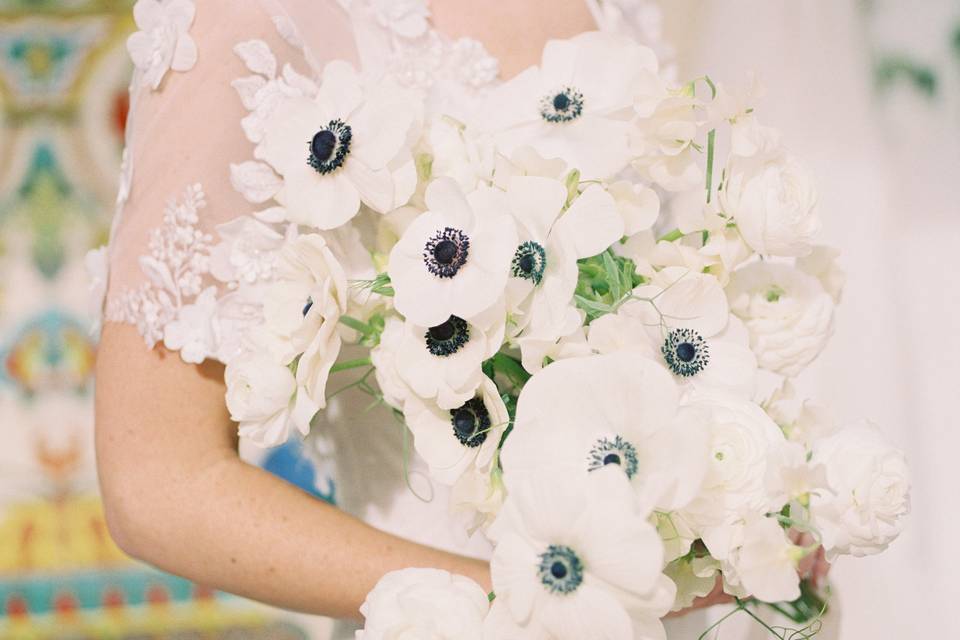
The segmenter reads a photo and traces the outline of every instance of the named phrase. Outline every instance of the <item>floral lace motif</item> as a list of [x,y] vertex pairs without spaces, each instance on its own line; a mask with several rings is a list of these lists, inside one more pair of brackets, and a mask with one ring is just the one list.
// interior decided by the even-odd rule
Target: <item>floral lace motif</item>
[[136,289],[126,291],[108,303],[105,315],[107,321],[133,323],[151,348],[164,338],[164,328],[177,317],[180,310],[188,301],[201,293],[204,277],[210,270],[210,254],[213,238],[199,229],[199,213],[206,205],[203,188],[199,183],[186,188],[181,201],[172,200],[166,206],[161,227],[152,231],[149,242],[149,255],[140,256],[140,266],[147,280]]

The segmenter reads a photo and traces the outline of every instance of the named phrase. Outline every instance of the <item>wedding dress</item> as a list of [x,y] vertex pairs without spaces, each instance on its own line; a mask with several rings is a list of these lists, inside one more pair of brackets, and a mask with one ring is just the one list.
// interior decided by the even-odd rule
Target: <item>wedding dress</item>
[[[137,20],[141,30],[130,42],[137,71],[132,91],[132,110],[118,204],[107,260],[105,321],[135,324],[149,347],[161,342],[190,363],[210,358],[226,361],[235,353],[242,329],[256,317],[256,310],[237,294],[238,285],[270,276],[269,247],[258,246],[245,231],[255,208],[231,185],[231,166],[252,158],[252,146],[243,132],[256,130],[255,94],[279,76],[296,83],[296,74],[317,74],[330,59],[347,59],[368,74],[387,77],[427,95],[427,109],[455,114],[498,81],[498,63],[479,42],[468,38],[450,39],[432,28],[424,0],[240,0],[169,0],[173,16],[159,17],[156,3],[138,3]],[[468,537],[462,524],[449,512],[447,490],[428,481],[405,428],[383,407],[368,409],[372,399],[356,388],[334,395],[304,446],[323,468],[331,469],[338,505],[378,528],[421,543],[475,557],[487,557],[490,551],[482,535]],[[588,2],[599,29],[627,32],[648,43],[657,33],[644,1]],[[707,626],[698,612],[673,624],[671,638],[696,638]],[[354,276],[373,277],[369,266],[357,265]],[[334,637],[352,637],[351,627],[340,625]],[[333,380],[332,391],[349,377]]]

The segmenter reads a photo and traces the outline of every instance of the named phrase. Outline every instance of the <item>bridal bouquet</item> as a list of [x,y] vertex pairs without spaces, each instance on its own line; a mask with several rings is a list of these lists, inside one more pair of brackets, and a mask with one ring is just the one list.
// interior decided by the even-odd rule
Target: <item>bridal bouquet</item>
[[[282,68],[256,40],[236,47],[253,74],[234,83],[250,113],[243,124],[256,158],[232,167],[233,186],[263,210],[224,229],[221,252],[257,251],[270,256],[268,273],[240,274],[236,285],[261,311],[226,373],[228,406],[243,436],[265,446],[280,444],[295,430],[305,435],[326,404],[328,383],[347,369],[365,369],[376,378],[364,387],[403,420],[435,483],[451,486],[451,507],[469,532],[487,536],[493,545],[491,595],[466,578],[424,568],[387,575],[367,599],[364,638],[664,639],[663,617],[722,586],[745,609],[764,602],[809,628],[825,607],[820,595],[797,574],[799,561],[823,547],[828,557],[878,554],[899,534],[910,503],[905,458],[867,422],[841,427],[821,405],[798,398],[792,380],[822,351],[830,335],[843,281],[833,249],[818,245],[817,195],[808,172],[754,112],[755,89],[735,93],[707,78],[672,87],[660,75],[652,52],[618,35],[591,33],[546,45],[541,64],[481,94],[440,109],[421,94],[364,78],[345,62],[330,62],[316,79]],[[341,358],[345,342],[369,347],[368,357]]]

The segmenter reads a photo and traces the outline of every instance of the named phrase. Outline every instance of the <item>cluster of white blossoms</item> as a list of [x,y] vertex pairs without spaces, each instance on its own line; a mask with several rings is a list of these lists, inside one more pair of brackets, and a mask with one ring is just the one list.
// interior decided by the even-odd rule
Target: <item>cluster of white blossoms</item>
[[[832,250],[815,244],[820,224],[812,178],[771,129],[757,122],[752,94],[737,95],[705,78],[675,87],[662,78],[652,52],[617,34],[588,33],[546,45],[541,64],[475,98],[473,114],[427,116],[423,96],[332,61],[316,79],[279,66],[262,42],[247,42],[236,48],[253,74],[234,83],[250,115],[243,122],[255,158],[232,167],[233,186],[262,210],[222,230],[214,263],[237,283],[235,295],[262,316],[227,367],[227,405],[245,437],[267,446],[283,443],[294,430],[305,434],[326,403],[328,379],[344,369],[367,368],[377,381],[377,399],[401,414],[434,482],[451,486],[451,506],[471,532],[493,542],[491,600],[471,581],[435,570],[388,574],[367,600],[364,638],[661,639],[663,616],[716,589],[761,602],[790,602],[802,597],[798,562],[823,544],[829,557],[878,553],[897,536],[910,505],[905,459],[869,425],[840,429],[824,409],[796,398],[791,380],[819,355],[830,336],[843,279]],[[369,359],[341,359],[346,342],[370,347]],[[817,542],[799,547],[800,532]]]

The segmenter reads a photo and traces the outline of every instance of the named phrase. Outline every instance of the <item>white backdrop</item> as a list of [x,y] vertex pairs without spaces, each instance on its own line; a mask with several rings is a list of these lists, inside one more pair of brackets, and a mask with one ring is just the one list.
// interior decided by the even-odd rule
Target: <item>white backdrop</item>
[[[960,296],[956,258],[960,252],[960,43],[952,41],[960,24],[960,3],[949,0],[872,0],[673,0],[664,3],[666,37],[675,43],[682,78],[704,74],[740,82],[746,70],[756,70],[769,91],[757,110],[762,120],[783,130],[789,147],[808,160],[820,180],[826,242],[841,247],[848,281],[833,340],[824,356],[802,377],[801,388],[835,409],[842,419],[871,418],[908,452],[914,474],[913,513],[907,532],[881,557],[841,560],[833,575],[843,607],[842,640],[960,637],[951,627],[960,596],[960,555],[954,550],[960,526],[960,433],[953,409],[960,394]],[[874,86],[872,67],[876,55],[902,53],[936,72],[937,90],[930,96],[900,81],[881,93]]]

